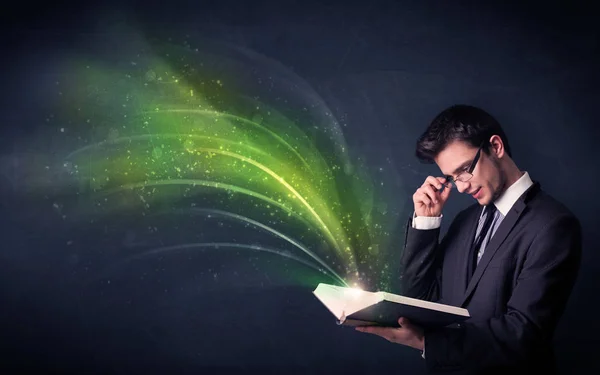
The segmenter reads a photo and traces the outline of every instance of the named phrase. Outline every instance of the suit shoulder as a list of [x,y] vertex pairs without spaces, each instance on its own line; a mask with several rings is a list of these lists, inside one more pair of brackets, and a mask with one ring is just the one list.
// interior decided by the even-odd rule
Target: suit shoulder
[[540,221],[548,223],[548,224],[557,220],[567,220],[580,225],[579,220],[569,207],[545,191],[540,191],[530,204],[535,214],[535,218]]

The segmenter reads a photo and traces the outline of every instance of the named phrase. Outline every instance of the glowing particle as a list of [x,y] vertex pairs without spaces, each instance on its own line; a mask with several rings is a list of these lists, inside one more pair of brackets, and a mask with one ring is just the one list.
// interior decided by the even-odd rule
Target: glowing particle
[[146,72],[145,77],[147,81],[154,81],[156,78],[156,73],[152,70],[148,70],[150,71]]
[[154,159],[160,159],[163,153],[162,149],[158,147],[155,147],[152,152],[152,155]]
[[186,151],[191,152],[193,151],[194,147],[194,141],[190,139],[187,139],[184,143],[184,147]]

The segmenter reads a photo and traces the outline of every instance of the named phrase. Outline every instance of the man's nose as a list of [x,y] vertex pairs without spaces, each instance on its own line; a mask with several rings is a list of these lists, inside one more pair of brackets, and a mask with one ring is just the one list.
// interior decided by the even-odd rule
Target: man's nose
[[460,193],[464,193],[467,189],[469,186],[469,182],[454,181],[454,183],[457,189]]

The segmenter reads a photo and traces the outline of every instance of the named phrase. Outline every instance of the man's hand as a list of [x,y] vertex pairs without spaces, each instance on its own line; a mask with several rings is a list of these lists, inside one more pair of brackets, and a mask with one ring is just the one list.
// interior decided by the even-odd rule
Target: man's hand
[[410,323],[406,318],[401,317],[398,321],[400,325],[400,328],[386,327],[376,327],[372,326],[360,327],[356,327],[357,331],[374,334],[384,338],[390,342],[409,346],[422,351],[424,350],[424,336],[423,329]]
[[[425,181],[421,187],[417,189],[413,196],[413,201],[416,215],[419,216],[436,217],[440,216],[443,208],[450,194],[452,184],[446,182],[445,178],[429,176]],[[440,191],[444,184],[446,188],[441,192]]]

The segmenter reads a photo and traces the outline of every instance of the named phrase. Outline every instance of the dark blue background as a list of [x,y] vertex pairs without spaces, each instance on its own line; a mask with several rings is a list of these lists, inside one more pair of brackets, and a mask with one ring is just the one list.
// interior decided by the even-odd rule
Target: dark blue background
[[[2,156],[11,156],[13,141],[34,134],[41,115],[34,106],[40,102],[33,72],[63,52],[80,47],[86,36],[102,29],[101,21],[129,22],[156,35],[194,35],[214,37],[247,47],[282,63],[309,82],[345,124],[347,141],[367,155],[374,165],[386,164],[397,196],[398,232],[411,209],[411,193],[435,167],[419,165],[413,155],[415,140],[436,112],[458,101],[482,106],[494,114],[506,128],[517,164],[578,215],[584,225],[584,257],[580,277],[555,338],[562,373],[598,372],[599,325],[595,314],[599,264],[597,251],[598,175],[598,33],[593,12],[579,3],[546,2],[506,5],[467,6],[459,2],[414,2],[374,1],[356,2],[254,1],[128,2],[119,4],[13,4],[12,11],[3,12]],[[28,369],[40,373],[219,373],[231,371],[334,373],[421,373],[425,366],[417,351],[336,326],[328,313],[305,286],[281,285],[245,264],[238,265],[247,279],[215,286],[210,274],[195,265],[167,257],[147,267],[163,267],[162,277],[144,283],[123,277],[118,284],[85,287],[81,269],[107,263],[125,245],[106,234],[116,225],[131,226],[132,233],[139,233],[134,222],[120,217],[102,226],[67,227],[59,222],[43,197],[22,196],[6,178],[0,180],[2,211],[0,261],[0,367],[3,373],[21,373]],[[445,223],[472,200],[458,195],[448,203]],[[65,241],[95,243],[92,248],[65,249]],[[2,172],[9,176],[19,166],[5,167]],[[129,237],[129,241],[143,241],[143,234]],[[215,255],[211,262],[217,265],[224,261]]]

